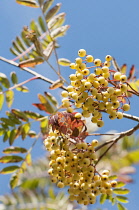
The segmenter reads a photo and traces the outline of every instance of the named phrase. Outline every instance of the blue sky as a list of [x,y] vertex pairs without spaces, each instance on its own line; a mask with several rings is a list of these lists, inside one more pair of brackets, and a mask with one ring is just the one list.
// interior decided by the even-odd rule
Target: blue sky
[[[64,57],[70,59],[72,62],[77,56],[77,51],[81,48],[85,48],[88,54],[91,54],[95,57],[103,60],[107,54],[113,55],[121,66],[124,62],[130,68],[133,63],[136,67],[137,76],[139,77],[139,26],[138,22],[139,18],[139,1],[137,0],[130,1],[122,0],[113,1],[109,0],[90,0],[84,1],[80,0],[72,1],[67,1],[61,0],[62,5],[61,12],[66,12],[66,24],[70,24],[70,28],[67,34],[64,38],[59,38],[59,42],[61,47],[58,51],[59,57]],[[0,36],[0,56],[3,56],[9,59],[14,59],[13,55],[9,51],[12,40],[14,40],[16,36],[20,34],[23,26],[29,25],[30,20],[35,19],[41,14],[39,10],[19,5],[14,1],[5,0],[0,2],[0,11],[1,15],[0,22],[1,29]],[[22,110],[27,109],[29,110],[32,103],[38,101],[37,97],[37,93],[42,93],[48,89],[49,85],[42,81],[36,82],[34,81],[27,85],[31,92],[24,95],[16,92],[15,97],[15,101],[13,105],[13,109],[18,107]],[[103,133],[111,129],[115,129],[119,131],[127,130],[128,129],[135,125],[135,123],[128,120],[124,119],[120,122],[116,120],[115,122],[109,120],[102,130]],[[135,184],[128,186],[133,189],[129,196],[130,202],[127,206],[131,209],[136,209],[139,204],[137,197],[139,190],[138,191],[139,182],[137,178],[139,175],[139,167],[137,167],[137,174],[134,176],[136,180]],[[31,77],[31,76],[7,64],[0,62],[0,71],[8,75],[9,75],[11,71],[16,71],[19,78],[19,82],[21,82]],[[37,66],[36,71],[50,77],[50,79],[57,79],[56,75],[46,66]],[[9,191],[8,184],[9,176],[3,176],[0,180],[0,194],[4,193]],[[137,109],[138,98],[134,97],[131,101],[131,109],[130,113],[139,116],[139,109]],[[41,142],[38,142],[38,146],[39,150],[33,152],[33,157],[36,159],[42,156],[42,146]],[[67,68],[62,68],[62,73],[64,77],[68,78],[68,75],[73,72]],[[60,89],[57,91],[51,91],[59,101]],[[32,140],[29,139],[24,142],[28,148],[32,145]],[[50,61],[54,64],[55,58],[53,56]],[[9,145],[1,145],[1,149]],[[22,143],[16,141],[15,145]],[[35,107],[33,107],[33,111],[37,111]],[[18,97],[22,97],[19,102]],[[56,0],[55,3],[60,2]],[[115,207],[111,208],[115,210]]]

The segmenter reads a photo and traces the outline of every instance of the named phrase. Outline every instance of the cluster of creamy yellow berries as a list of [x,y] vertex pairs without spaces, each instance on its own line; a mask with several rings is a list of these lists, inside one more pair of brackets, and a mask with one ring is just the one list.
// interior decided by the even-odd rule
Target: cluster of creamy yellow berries
[[44,140],[44,144],[46,148],[50,153],[49,159],[50,160],[49,164],[50,168],[48,172],[51,177],[52,182],[57,184],[57,187],[62,188],[68,185],[68,191],[70,200],[72,201],[76,200],[80,204],[88,205],[89,204],[94,204],[96,201],[96,197],[101,194],[112,195],[113,189],[117,185],[117,181],[113,180],[111,182],[109,175],[109,170],[104,170],[100,173],[97,172],[95,164],[97,160],[97,157],[95,152],[95,148],[99,142],[97,140],[93,140],[90,144],[82,141],[77,142],[72,139],[68,138],[64,135],[63,135],[57,130],[54,131],[50,130],[48,137]]
[[[99,59],[94,59],[93,55],[87,55],[85,49],[80,49],[78,52],[78,57],[75,59],[75,63],[70,63],[70,68],[75,70],[75,73],[70,75],[69,77],[71,84],[67,87],[66,91],[62,91],[61,95],[63,96],[62,102],[62,106],[67,109],[67,112],[74,112],[73,104],[77,108],[82,108],[82,113],[76,117],[80,117],[82,116],[86,118],[91,117],[91,121],[98,124],[96,125],[101,128],[104,124],[101,111],[104,111],[109,114],[109,118],[113,120],[116,119],[123,119],[123,112],[129,110],[131,106],[127,102],[127,92],[128,86],[126,82],[127,80],[127,76],[118,71],[110,69],[111,64],[112,56],[108,55],[105,58],[105,62],[101,63],[103,62]],[[88,65],[93,63],[93,66],[87,67],[87,63]],[[93,67],[94,71],[92,73],[91,70]]]

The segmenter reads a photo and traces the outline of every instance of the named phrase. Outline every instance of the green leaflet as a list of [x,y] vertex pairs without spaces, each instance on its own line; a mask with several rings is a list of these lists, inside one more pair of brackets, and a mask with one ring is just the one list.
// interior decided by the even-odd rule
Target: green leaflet
[[16,0],[16,3],[26,6],[33,7],[34,8],[38,8],[39,6],[35,0]]

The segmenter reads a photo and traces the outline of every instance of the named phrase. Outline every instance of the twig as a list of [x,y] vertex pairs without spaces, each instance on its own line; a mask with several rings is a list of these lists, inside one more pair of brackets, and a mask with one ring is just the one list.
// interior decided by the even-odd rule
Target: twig
[[128,130],[120,133],[118,137],[116,137],[109,141],[107,141],[101,145],[96,148],[95,151],[97,151],[101,148],[107,145],[108,144],[112,143],[105,151],[99,158],[95,165],[97,165],[99,162],[112,147],[112,146],[118,142],[118,140],[119,140],[125,136],[129,136],[132,135],[135,131],[139,129],[139,122],[136,126],[131,129]]
[[[55,83],[54,82],[54,81],[47,78],[40,74],[39,74],[36,72],[26,67],[25,67],[21,68],[21,69],[31,74],[36,76],[37,78],[45,81],[51,84]],[[1,56],[0,55],[0,60],[2,60],[2,61],[14,66],[18,67],[19,68],[20,68],[18,63],[15,62],[11,60],[9,60]],[[64,90],[66,90],[66,87],[64,86],[59,87]]]
[[2,94],[10,90],[12,90],[25,84],[33,80],[38,79],[38,77],[36,76],[34,77],[33,77],[29,79],[15,85],[11,87],[4,91],[0,92],[0,94]]

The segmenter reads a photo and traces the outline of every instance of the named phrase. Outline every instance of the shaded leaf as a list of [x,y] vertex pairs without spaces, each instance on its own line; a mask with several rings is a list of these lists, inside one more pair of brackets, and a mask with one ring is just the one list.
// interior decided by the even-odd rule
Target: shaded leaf
[[10,87],[10,83],[7,77],[4,73],[0,73],[0,81],[2,85],[6,88],[9,88]]
[[5,154],[9,154],[22,153],[26,153],[27,151],[27,149],[20,147],[16,147],[10,146],[12,147],[9,147],[3,150],[4,155]]
[[11,72],[11,75],[10,73],[11,80],[13,84],[17,84],[18,83],[18,79],[16,73],[15,72]]
[[58,13],[60,14],[53,16],[55,17],[52,17],[48,23],[48,27],[49,29],[56,28],[56,25],[58,27],[62,25],[64,23],[65,19],[65,17],[66,13],[62,12],[63,13]]
[[58,88],[62,86],[64,83],[64,81],[59,79],[57,80],[50,86],[49,85],[49,89],[53,90]]
[[10,166],[3,168],[0,172],[0,174],[7,174],[12,173],[18,169],[19,169],[19,166],[17,166],[13,165],[15,166]]
[[122,204],[118,203],[117,202],[117,206],[118,210],[127,210],[127,208],[125,208]]
[[57,3],[55,6],[48,11],[45,17],[46,22],[47,22],[58,12],[61,7],[62,4],[61,3]]
[[24,121],[28,121],[28,119],[26,115],[23,113],[25,112],[23,112],[18,109],[12,109],[11,112],[16,116],[22,120]]
[[118,181],[116,187],[119,188],[125,186],[125,183],[120,181]]
[[123,196],[116,196],[116,199],[120,202],[124,203],[128,203],[129,202],[127,197]]
[[54,39],[58,37],[64,36],[66,32],[69,28],[69,25],[65,25],[60,27],[59,27],[55,29],[51,32],[51,37]]
[[107,198],[107,194],[101,194],[100,199],[100,204],[104,204],[104,202],[105,202]]
[[55,97],[51,94],[47,92],[44,92],[44,93],[46,97],[52,104],[58,108],[58,102]]
[[10,134],[10,130],[6,131],[5,132],[3,138],[3,142],[6,142],[9,138]]
[[21,124],[21,121],[12,113],[8,111],[6,111],[6,114],[9,118],[14,124],[19,124],[17,125]]
[[0,111],[2,109],[4,102],[4,94],[2,93],[0,93]]
[[47,134],[48,132],[48,118],[44,118],[46,119],[41,120],[40,124],[40,128],[43,135]]
[[16,0],[16,3],[26,6],[33,7],[34,8],[38,8],[39,6],[35,0]]
[[115,188],[114,190],[113,188],[113,193],[120,195],[128,194],[130,191],[127,189]]
[[43,13],[44,13],[49,9],[52,4],[54,0],[46,0],[43,5],[43,9],[42,7]]
[[69,66],[71,62],[70,60],[64,58],[60,58],[59,60],[58,58],[58,63],[62,66]]
[[117,175],[111,175],[110,177],[109,175],[109,180],[113,180],[117,179]]
[[0,129],[0,136],[3,136],[4,132],[5,134],[5,129],[1,128]]
[[36,136],[36,132],[31,130],[28,132],[28,136],[32,138],[35,138]]
[[38,113],[30,111],[24,111],[24,112],[28,118],[35,119],[36,120],[40,118],[44,117],[44,116]]
[[0,163],[13,163],[20,162],[24,160],[22,157],[18,156],[4,156],[0,158]]
[[55,42],[50,42],[47,47],[43,52],[43,55],[46,61],[48,60],[51,55],[55,45]]
[[6,92],[6,102],[8,107],[11,107],[12,104],[14,99],[14,91],[10,90],[9,90],[7,91]]
[[15,129],[11,130],[9,138],[9,143],[11,146],[16,138],[16,135],[17,131],[18,130]]
[[10,119],[2,117],[1,119],[0,117],[0,120],[6,124],[8,126],[13,126],[11,127],[15,126],[15,123]]
[[27,67],[35,67],[35,66],[40,64],[44,62],[44,60],[42,58],[38,57],[34,58],[31,58],[27,60],[20,62],[19,65],[20,68]]
[[19,86],[15,89],[18,91],[25,92],[29,92],[29,89],[25,86]]

